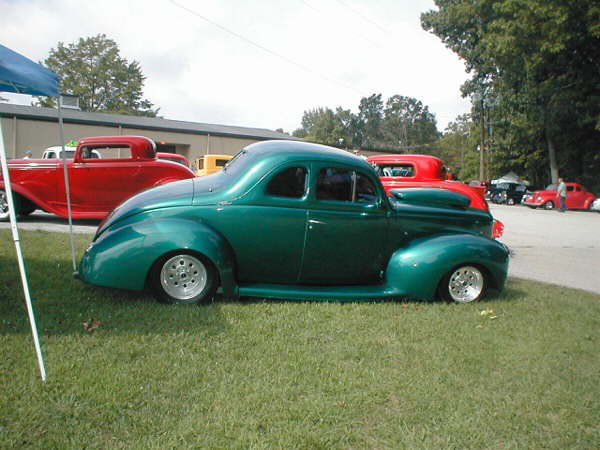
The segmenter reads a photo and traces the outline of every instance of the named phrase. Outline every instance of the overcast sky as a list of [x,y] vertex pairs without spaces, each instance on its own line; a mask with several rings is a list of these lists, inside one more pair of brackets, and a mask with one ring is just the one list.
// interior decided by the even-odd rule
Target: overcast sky
[[[420,14],[435,7],[432,0],[262,0],[252,2],[237,0],[105,0],[101,1],[51,0],[0,0],[0,43],[36,61],[43,61],[59,41],[69,43],[102,33],[116,41],[123,57],[140,62],[146,80],[144,96],[161,109],[159,114],[169,119],[275,129],[280,127],[289,132],[299,127],[303,111],[319,106],[342,107],[356,112],[361,97],[380,92],[384,99],[396,94],[418,98],[435,114],[440,131],[458,115],[469,111],[469,101],[460,97],[459,87],[467,78],[463,63],[434,36],[421,29]],[[13,103],[30,104],[30,97],[1,93]]]

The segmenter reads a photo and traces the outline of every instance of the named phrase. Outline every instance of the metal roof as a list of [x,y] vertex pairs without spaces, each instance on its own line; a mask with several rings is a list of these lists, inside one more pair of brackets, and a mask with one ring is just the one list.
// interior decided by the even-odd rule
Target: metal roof
[[[299,140],[298,138],[267,129],[191,122],[127,115],[93,112],[86,112],[62,108],[64,123],[85,124],[89,125],[120,126],[124,128],[131,128],[182,133],[246,138]],[[53,108],[46,108],[0,103],[0,116],[15,117],[22,119],[49,121],[57,121],[57,110]]]

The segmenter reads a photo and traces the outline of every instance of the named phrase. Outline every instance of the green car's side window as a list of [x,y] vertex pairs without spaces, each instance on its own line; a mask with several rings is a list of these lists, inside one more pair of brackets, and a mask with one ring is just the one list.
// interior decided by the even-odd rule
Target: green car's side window
[[377,200],[377,192],[375,186],[371,180],[366,176],[362,174],[357,172],[356,175],[356,190],[355,201],[361,203],[375,203]]
[[319,200],[329,200],[351,202],[352,200],[353,183],[354,171],[348,169],[338,168],[324,168],[319,171],[317,182],[316,198]]
[[273,176],[267,185],[266,190],[267,195],[292,198],[299,198],[303,197],[306,189],[307,171],[306,167],[289,167],[279,172]]
[[317,182],[316,196],[317,200],[329,200],[360,203],[375,203],[377,200],[377,191],[372,181],[365,175],[349,169],[339,168],[324,168],[319,171]]

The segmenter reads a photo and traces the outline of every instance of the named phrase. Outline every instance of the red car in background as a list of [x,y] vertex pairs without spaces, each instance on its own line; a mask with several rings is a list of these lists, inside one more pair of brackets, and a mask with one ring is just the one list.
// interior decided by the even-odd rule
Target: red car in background
[[[567,209],[582,209],[586,210],[590,208],[596,196],[580,184],[572,182],[566,182],[567,194],[566,203]],[[557,197],[557,184],[551,184],[544,190],[535,191],[524,200],[523,204],[531,208],[542,207],[549,210],[559,206],[559,201]]]
[[[142,190],[170,182],[194,177],[193,171],[183,165],[157,159],[154,142],[146,137],[136,136],[87,137],[80,140],[73,158],[66,161],[69,178],[72,217],[79,219],[101,219],[107,216],[109,212],[126,199]],[[12,190],[15,194],[15,206],[19,215],[28,215],[38,208],[61,217],[67,217],[67,206],[65,188],[63,177],[63,161],[59,159],[13,159],[8,162]],[[8,205],[4,181],[0,175],[0,220],[8,220]]]
[[[441,159],[430,155],[404,154],[390,154],[386,155],[377,155],[368,157],[367,161],[374,167],[380,178],[386,192],[390,195],[390,190],[395,189],[422,187],[444,189],[462,194],[470,199],[470,207],[489,211],[488,205],[484,198],[484,190],[477,187],[472,187],[450,179],[448,170]],[[494,221],[493,237],[501,237],[504,228],[502,222]]]

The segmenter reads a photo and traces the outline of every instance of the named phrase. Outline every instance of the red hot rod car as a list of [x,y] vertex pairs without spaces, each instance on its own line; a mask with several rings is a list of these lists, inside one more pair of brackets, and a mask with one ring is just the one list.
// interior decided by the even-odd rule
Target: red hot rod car
[[[183,165],[157,159],[155,142],[145,137],[137,136],[109,136],[105,137],[89,137],[80,140],[73,158],[67,160],[72,211],[73,218],[86,219],[102,219],[119,204],[130,196],[148,188],[174,181],[193,178],[193,172]],[[67,207],[62,159],[15,159],[8,162],[12,188],[15,195],[17,214],[26,215],[38,208],[62,217],[67,217]],[[4,181],[0,175],[0,220],[8,220],[8,205]],[[97,153],[102,154],[101,158],[97,158]]]
[[[596,196],[590,192],[583,186],[577,183],[570,182],[566,182],[567,194],[566,203],[567,209],[590,209],[591,206]],[[552,209],[559,206],[559,200],[557,197],[557,184],[551,184],[544,190],[538,190],[526,198],[523,204],[531,208],[543,207],[545,209]]]

